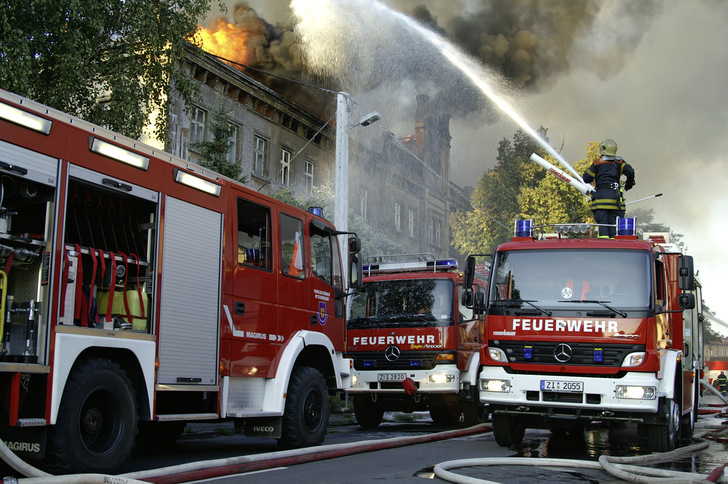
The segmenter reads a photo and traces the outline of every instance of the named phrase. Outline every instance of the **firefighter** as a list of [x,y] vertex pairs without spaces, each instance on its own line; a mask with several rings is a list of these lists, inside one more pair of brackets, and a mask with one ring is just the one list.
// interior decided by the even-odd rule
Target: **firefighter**
[[728,376],[727,378],[723,371],[721,371],[715,382],[716,383],[715,387],[721,392],[721,394],[725,395],[728,390]]
[[620,157],[616,156],[617,144],[613,139],[609,138],[600,143],[600,156],[585,172],[583,176],[584,182],[589,183],[594,182],[596,190],[592,195],[591,206],[595,220],[599,225],[599,236],[613,238],[616,234],[616,217],[624,217],[626,209],[621,182],[622,176],[627,177],[624,186],[624,190],[630,190],[635,184],[635,173],[633,168]]

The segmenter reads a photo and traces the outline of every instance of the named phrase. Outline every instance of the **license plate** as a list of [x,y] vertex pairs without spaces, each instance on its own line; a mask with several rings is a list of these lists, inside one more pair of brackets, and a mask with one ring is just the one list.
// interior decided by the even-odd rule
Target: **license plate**
[[404,381],[406,378],[406,374],[404,373],[379,373],[378,376],[378,381]]
[[583,382],[579,381],[570,381],[548,380],[541,380],[541,391],[568,392],[572,392],[579,393],[583,392]]

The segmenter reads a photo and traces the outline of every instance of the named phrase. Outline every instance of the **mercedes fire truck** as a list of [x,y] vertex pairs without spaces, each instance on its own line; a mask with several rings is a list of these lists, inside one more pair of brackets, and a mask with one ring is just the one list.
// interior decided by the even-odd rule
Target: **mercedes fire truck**
[[[691,436],[699,403],[703,353],[700,285],[695,278],[692,258],[669,240],[669,234],[647,234],[646,240],[638,240],[633,219],[618,219],[618,235],[613,239],[567,236],[567,232],[591,233],[589,225],[541,227],[558,233],[548,237],[535,237],[536,227],[528,220],[517,222],[514,240],[500,245],[492,256],[491,276],[485,301],[466,291],[467,302],[477,311],[486,312],[487,334],[481,353],[482,370],[479,377],[480,398],[492,416],[495,438],[501,446],[519,445],[527,428],[549,428],[556,432],[577,432],[591,422],[636,422],[647,435],[650,447],[657,452],[672,449],[679,438]],[[472,280],[476,258],[470,257],[465,272],[466,288]]]
[[[347,325],[347,354],[354,362],[352,385],[347,391],[352,395],[357,422],[364,428],[375,428],[380,425],[385,411],[428,411],[435,424],[450,424],[458,421],[462,414],[468,423],[482,421],[482,409],[477,396],[477,381],[479,366],[479,351],[484,335],[484,318],[462,305],[463,279],[456,259],[436,259],[431,253],[371,257],[365,267],[362,289],[354,295]],[[481,280],[470,285],[482,292],[486,289]]]
[[[8,92],[0,91],[0,373],[0,438],[23,458],[43,459],[42,466],[53,472],[115,472],[130,453],[136,441],[148,445],[176,440],[188,422],[229,419],[244,425],[246,434],[276,438],[285,447],[315,446],[323,441],[329,416],[329,394],[349,387],[351,361],[345,358],[345,287],[336,229],[322,218],[260,194],[197,165]],[[361,281],[356,255],[351,255],[350,274]],[[359,238],[349,238],[351,254],[359,251]]]

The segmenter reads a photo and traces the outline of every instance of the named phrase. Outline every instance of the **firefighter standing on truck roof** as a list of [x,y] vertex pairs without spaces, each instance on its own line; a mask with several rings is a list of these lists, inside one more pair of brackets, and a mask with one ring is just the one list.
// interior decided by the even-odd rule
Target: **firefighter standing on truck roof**
[[599,236],[613,238],[616,234],[616,217],[624,217],[626,209],[621,184],[621,177],[626,175],[626,182],[623,190],[629,190],[635,185],[635,176],[634,169],[620,157],[616,156],[617,144],[613,139],[609,138],[600,144],[600,157],[584,172],[583,179],[587,184],[595,181],[596,190],[592,195],[591,206],[595,220],[599,225]]

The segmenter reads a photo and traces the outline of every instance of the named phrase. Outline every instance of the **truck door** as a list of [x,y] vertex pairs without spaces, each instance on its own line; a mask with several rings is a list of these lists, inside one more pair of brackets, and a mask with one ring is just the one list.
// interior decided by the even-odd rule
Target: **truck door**
[[230,376],[272,377],[274,370],[274,360],[283,339],[278,330],[277,299],[278,299],[277,274],[279,264],[273,255],[277,253],[273,227],[273,211],[270,205],[262,200],[246,195],[239,195],[236,200],[234,212],[237,246],[237,259],[233,269],[234,279],[232,316],[233,332],[230,344]]
[[311,316],[311,329],[322,332],[328,336],[333,343],[336,350],[344,351],[344,298],[336,299],[335,294],[343,292],[343,276],[341,272],[339,249],[336,237],[330,234],[323,225],[315,221],[310,224],[310,242],[311,264],[312,271],[310,308],[312,312]]
[[281,212],[279,216],[279,237],[280,270],[278,274],[279,294],[279,331],[287,341],[296,331],[309,329],[314,322],[309,310],[309,280],[311,276],[307,269],[310,265],[310,250],[305,242],[308,237],[303,221],[297,217]]

